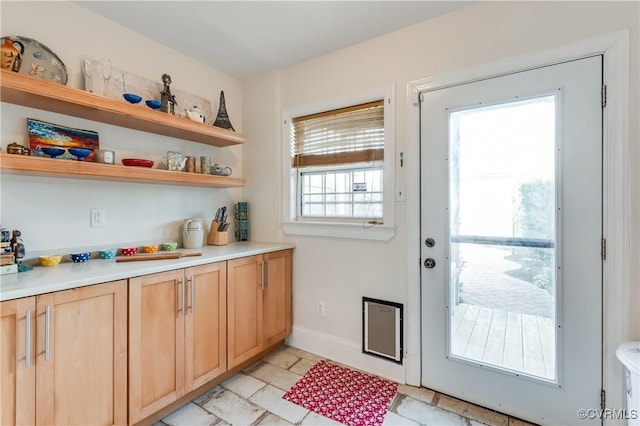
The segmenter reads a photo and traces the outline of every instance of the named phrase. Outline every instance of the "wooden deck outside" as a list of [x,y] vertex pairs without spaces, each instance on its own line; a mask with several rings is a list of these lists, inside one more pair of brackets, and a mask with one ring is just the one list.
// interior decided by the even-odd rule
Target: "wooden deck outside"
[[461,304],[456,306],[452,322],[452,336],[451,345],[453,354],[479,362],[551,380],[555,379],[555,325],[553,319],[539,316],[503,311],[505,310],[487,308],[477,305]]

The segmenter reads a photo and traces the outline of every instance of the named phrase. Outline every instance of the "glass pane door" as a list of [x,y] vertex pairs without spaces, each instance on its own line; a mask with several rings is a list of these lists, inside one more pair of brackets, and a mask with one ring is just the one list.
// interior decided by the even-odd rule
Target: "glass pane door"
[[556,350],[556,313],[557,309],[556,240],[557,230],[556,211],[556,95],[549,95],[530,99],[449,112],[449,316],[449,353],[451,357],[553,382],[557,381]]

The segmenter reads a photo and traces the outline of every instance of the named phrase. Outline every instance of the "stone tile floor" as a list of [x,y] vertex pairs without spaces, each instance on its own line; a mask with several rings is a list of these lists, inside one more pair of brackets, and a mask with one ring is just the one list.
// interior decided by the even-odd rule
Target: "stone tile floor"
[[[170,414],[153,426],[190,426],[211,425],[221,426],[230,425],[337,425],[341,424],[282,399],[283,394],[290,388],[317,362],[324,359],[313,354],[288,346],[284,346],[276,351]],[[399,385],[398,391],[385,418],[384,425],[448,425],[477,426],[481,425],[524,426],[529,424],[518,419],[449,397],[427,389],[404,385]]]

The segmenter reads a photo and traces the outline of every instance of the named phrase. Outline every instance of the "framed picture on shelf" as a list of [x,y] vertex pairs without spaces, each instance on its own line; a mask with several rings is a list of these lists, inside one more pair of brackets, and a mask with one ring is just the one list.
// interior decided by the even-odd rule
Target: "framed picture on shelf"
[[29,145],[32,155],[41,157],[52,158],[69,159],[83,161],[93,161],[94,155],[94,151],[99,148],[99,136],[97,132],[93,131],[68,127],[33,119],[27,117],[27,126]]

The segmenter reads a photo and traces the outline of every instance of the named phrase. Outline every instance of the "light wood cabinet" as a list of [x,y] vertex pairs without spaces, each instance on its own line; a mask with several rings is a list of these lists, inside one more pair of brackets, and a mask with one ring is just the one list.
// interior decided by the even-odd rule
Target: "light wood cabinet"
[[228,299],[227,303],[228,315],[228,366],[232,368],[259,353],[261,346],[261,340],[263,324],[261,320],[263,307],[261,282],[262,276],[262,256],[253,256],[227,261],[227,272],[228,276],[227,289]]
[[133,278],[129,280],[129,422],[134,423],[145,418],[178,399],[182,396],[226,371],[226,266],[225,261],[202,266]]
[[269,346],[277,342],[282,340],[291,333],[292,321],[292,254],[291,250],[284,250],[263,255],[265,266],[265,283],[263,291],[263,347]]
[[36,315],[35,296],[3,302],[0,305],[0,404],[0,425],[35,425],[35,323]]
[[2,424],[26,424],[49,425],[87,424],[119,425],[127,423],[126,316],[127,309],[126,280],[46,294],[2,303]]
[[116,425],[139,422],[202,386],[282,340],[291,333],[292,249],[138,277],[123,280],[8,301],[0,303],[0,424],[51,425],[84,424]]
[[187,278],[187,306],[185,314],[185,356],[186,360],[185,375],[186,383],[185,388],[186,392],[196,389],[225,372],[227,368],[226,359],[226,262],[220,262],[186,269],[185,274]]
[[228,261],[228,280],[227,284],[228,302],[228,367],[232,368],[251,358],[272,344],[283,339],[291,332],[292,254],[291,249],[271,253],[232,260]]

